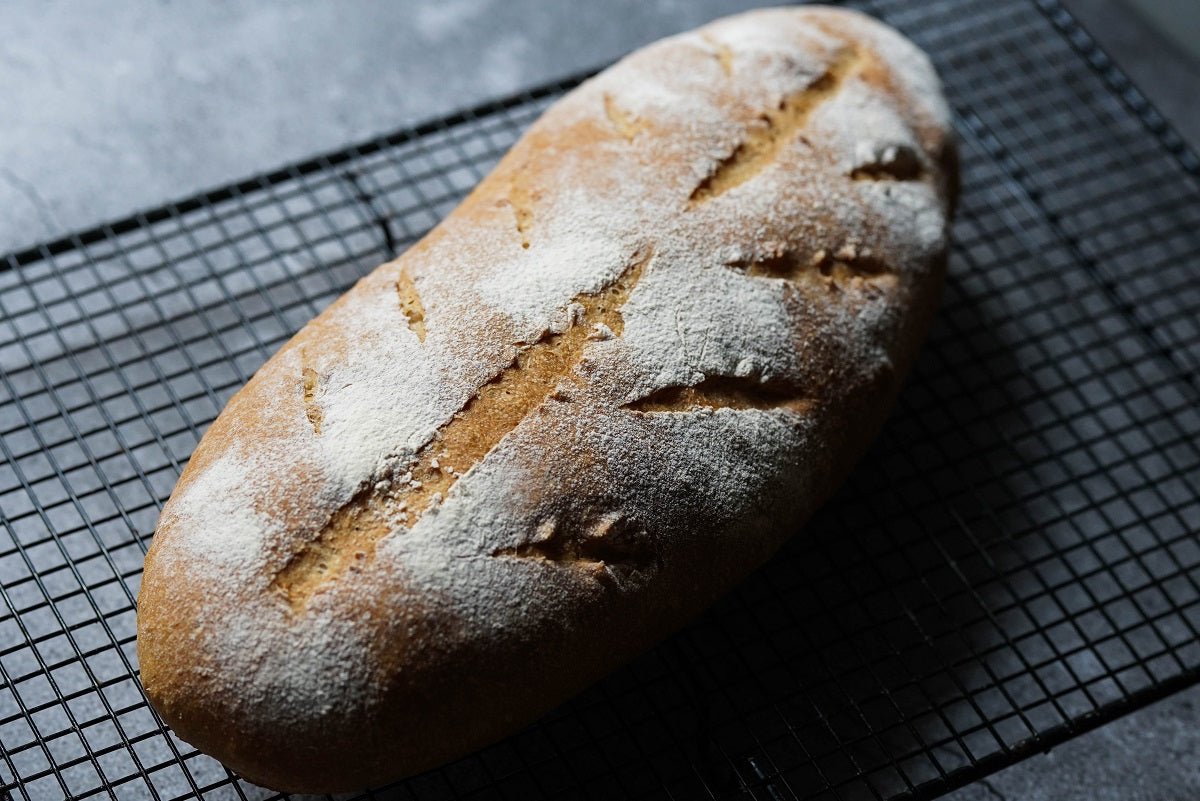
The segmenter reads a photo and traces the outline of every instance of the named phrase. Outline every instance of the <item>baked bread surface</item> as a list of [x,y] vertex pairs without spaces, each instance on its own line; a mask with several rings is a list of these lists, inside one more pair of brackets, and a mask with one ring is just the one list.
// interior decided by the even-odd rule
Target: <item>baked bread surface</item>
[[435,766],[512,732],[682,625],[769,556],[836,487],[882,422],[937,303],[955,178],[946,107],[928,59],[897,33],[858,13],[822,8],[756,10],[640,49],[554,104],[451,215],[401,257],[376,269],[297,334],[233,398],[202,439],[162,513],[146,563],[138,610],[138,650],[145,693],[178,735],[261,785],[298,792],[357,789]]

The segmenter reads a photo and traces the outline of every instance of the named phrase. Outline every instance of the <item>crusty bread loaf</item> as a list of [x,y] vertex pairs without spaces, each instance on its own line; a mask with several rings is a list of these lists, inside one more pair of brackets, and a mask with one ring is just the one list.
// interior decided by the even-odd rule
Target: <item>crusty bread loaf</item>
[[258,783],[292,791],[355,789],[431,767],[512,732],[683,624],[770,555],[838,484],[883,420],[937,302],[955,177],[946,106],[928,59],[892,30],[855,12],[808,8],[754,11],[641,49],[554,104],[456,211],[399,259],[379,267],[295,336],[235,395],[201,441],[162,514],[146,564],[137,613],[141,676],[148,697],[177,734]]

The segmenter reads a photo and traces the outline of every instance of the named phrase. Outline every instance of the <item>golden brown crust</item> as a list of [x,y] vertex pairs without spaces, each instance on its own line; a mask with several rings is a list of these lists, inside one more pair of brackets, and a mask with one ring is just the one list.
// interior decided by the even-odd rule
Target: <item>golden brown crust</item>
[[758,565],[833,491],[881,425],[934,311],[944,263],[947,218],[956,182],[946,108],[927,60],[894,32],[854,12],[809,8],[751,12],[641,50],[555,103],[453,214],[397,261],[379,267],[300,332],[235,395],[198,446],[163,513],[146,565],[139,602],[139,658],[146,694],[180,736],[257,782],[288,791],[354,790],[434,766],[512,732],[677,628]]

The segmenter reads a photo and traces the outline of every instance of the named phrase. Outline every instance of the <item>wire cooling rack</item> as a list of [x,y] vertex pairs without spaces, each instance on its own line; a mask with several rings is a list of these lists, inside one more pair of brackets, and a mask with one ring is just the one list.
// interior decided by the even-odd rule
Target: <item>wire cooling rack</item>
[[[775,560],[691,627],[512,738],[450,766],[362,797],[382,799],[636,797],[773,799],[931,797],[1200,679],[1200,430],[1196,378],[1200,357],[1200,170],[1194,157],[1055,3],[1001,0],[909,3],[878,0],[865,7],[906,31],[935,56],[957,114],[965,181],[942,314],[888,427],[839,496]],[[275,794],[247,784],[170,734],[147,705],[135,677],[135,601],[143,557],[159,508],[198,438],[229,396],[291,333],[365,272],[409,243],[445,215],[571,79],[3,258],[0,294],[0,795],[27,801],[62,798],[267,799]]]

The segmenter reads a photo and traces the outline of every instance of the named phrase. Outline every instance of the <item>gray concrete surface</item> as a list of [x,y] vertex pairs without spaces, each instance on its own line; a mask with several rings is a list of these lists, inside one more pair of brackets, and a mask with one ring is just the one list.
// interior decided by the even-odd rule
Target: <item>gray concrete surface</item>
[[50,3],[36,1],[0,3],[0,196],[0,253],[322,151],[614,59],[633,47],[734,11],[759,5],[751,0],[632,0],[580,3],[492,0],[442,0],[436,3],[318,2],[168,4],[148,1]]
[[946,801],[1193,801],[1200,798],[1200,696],[1200,687],[1195,687],[1064,744],[1046,755],[1032,758],[944,797]]
[[1077,18],[1191,146],[1195,150],[1200,150],[1200,54],[1200,0],[1061,0]]
[[[269,4],[113,2],[46,3],[32,0],[0,4],[0,252],[15,249],[312,154],[612,59],[634,46],[757,3],[752,0],[616,0],[573,4],[530,0],[445,0],[436,4],[296,1]],[[1166,700],[954,794],[954,801],[993,799],[1200,799],[1200,687]],[[1070,6],[1192,144],[1200,143],[1199,68],[1115,0],[1067,0]]]
[[1128,0],[1137,13],[1159,30],[1179,48],[1192,58],[1200,59],[1200,4],[1192,0]]

